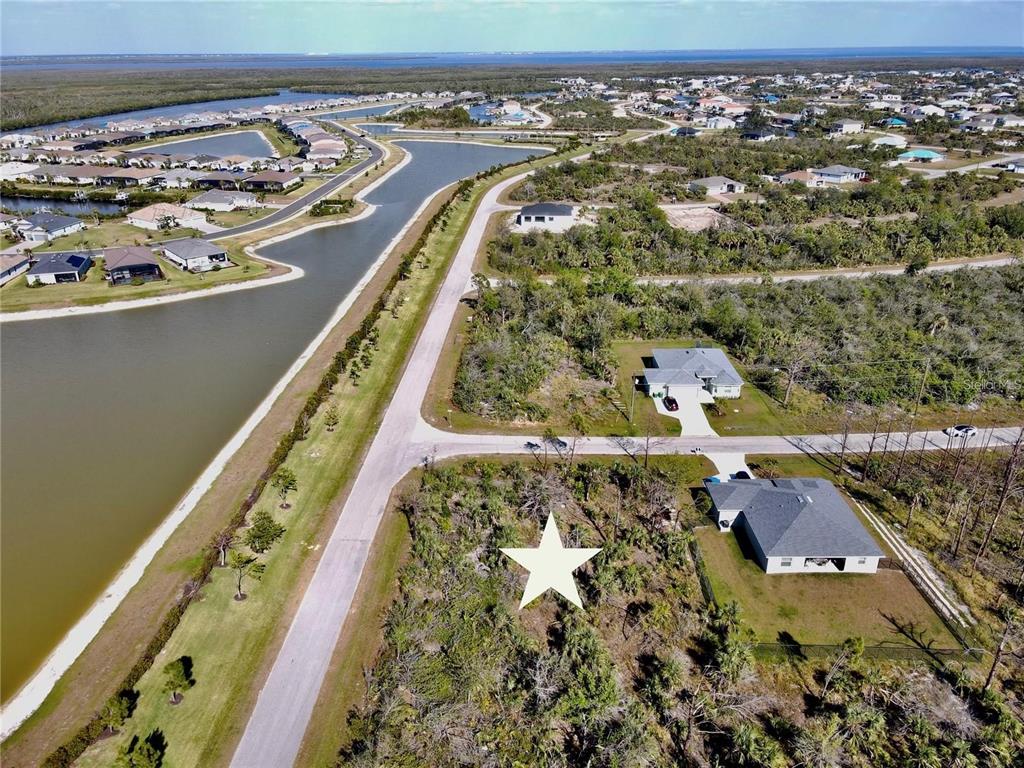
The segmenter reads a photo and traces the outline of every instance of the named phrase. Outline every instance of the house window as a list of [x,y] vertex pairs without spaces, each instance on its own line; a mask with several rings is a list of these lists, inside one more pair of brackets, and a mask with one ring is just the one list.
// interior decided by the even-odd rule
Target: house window
[[866,564],[866,558],[859,558],[857,562],[859,564],[857,565],[862,565]]
[[790,567],[792,564],[792,559],[790,558],[782,558],[780,564],[783,567]]

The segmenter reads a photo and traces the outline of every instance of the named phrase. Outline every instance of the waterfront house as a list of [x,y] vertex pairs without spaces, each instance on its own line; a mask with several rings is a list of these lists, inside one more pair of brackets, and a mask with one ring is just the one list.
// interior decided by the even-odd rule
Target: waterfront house
[[302,185],[302,178],[296,174],[288,172],[271,170],[262,172],[248,178],[244,182],[245,187],[252,190],[270,192],[279,192]]
[[87,252],[52,252],[35,254],[33,258],[35,262],[28,271],[26,278],[29,285],[48,285],[72,282],[80,282],[85,279],[87,273],[93,262],[91,254]]
[[194,272],[202,272],[233,265],[228,259],[225,249],[206,240],[195,238],[185,238],[161,243],[160,247],[168,260],[183,270]]
[[16,226],[17,231],[24,240],[31,242],[46,242],[85,229],[85,222],[73,217],[49,213],[36,213],[22,219]]
[[847,573],[874,574],[884,553],[833,484],[826,480],[817,478],[731,479],[724,481],[709,478],[703,482],[713,504],[712,512],[720,531],[734,530],[737,535],[745,537],[760,567],[768,574]]
[[258,206],[258,201],[253,193],[230,190],[218,190],[214,189],[203,193],[185,203],[186,207],[198,210],[205,210],[225,212],[241,209],[250,209]]
[[240,189],[243,182],[251,176],[251,174],[244,172],[217,171],[203,176],[196,180],[195,185],[201,188],[208,189]]
[[149,249],[140,246],[106,248],[102,253],[104,261],[104,272],[107,279],[113,285],[124,285],[137,280],[148,281],[163,279],[164,275],[157,259]]
[[0,287],[24,272],[30,268],[30,256],[28,252],[23,251],[14,253],[0,253]]
[[205,223],[205,215],[189,208],[167,203],[157,203],[137,210],[128,214],[127,219],[128,223],[134,226],[149,230],[172,229],[178,227],[202,227]]

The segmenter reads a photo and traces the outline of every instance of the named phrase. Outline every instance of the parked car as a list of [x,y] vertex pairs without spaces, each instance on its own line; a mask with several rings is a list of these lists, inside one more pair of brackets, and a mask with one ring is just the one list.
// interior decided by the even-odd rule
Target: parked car
[[527,450],[534,451],[540,450],[541,446],[535,442],[529,441],[525,443],[525,447]]
[[667,396],[663,399],[663,403],[667,411],[672,412],[678,411],[679,407],[677,400],[673,397]]
[[977,428],[971,425],[954,425],[942,431],[949,437],[966,440],[976,435],[977,433]]

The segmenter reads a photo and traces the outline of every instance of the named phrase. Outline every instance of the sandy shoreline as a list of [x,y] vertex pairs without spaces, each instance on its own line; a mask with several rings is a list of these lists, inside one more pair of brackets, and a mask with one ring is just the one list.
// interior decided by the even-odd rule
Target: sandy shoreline
[[[188,516],[224,469],[229,461],[263,419],[286,388],[337,324],[341,321],[401,240],[441,189],[424,202],[340,303],[324,327],[303,351],[243,424],[221,449],[166,518],[145,540],[89,609],[64,636],[61,641],[32,676],[0,711],[0,740],[4,740],[41,706],[56,684],[96,636],[124,598],[142,577],[146,569],[176,529]],[[412,159],[407,152],[402,161],[359,192],[354,198],[360,200],[401,169]],[[314,228],[343,225],[372,214],[375,206],[370,206],[358,216],[344,221],[310,225]],[[295,236],[307,228],[259,242],[254,249]],[[386,160],[391,150],[382,144]],[[251,282],[251,288],[270,280]]]

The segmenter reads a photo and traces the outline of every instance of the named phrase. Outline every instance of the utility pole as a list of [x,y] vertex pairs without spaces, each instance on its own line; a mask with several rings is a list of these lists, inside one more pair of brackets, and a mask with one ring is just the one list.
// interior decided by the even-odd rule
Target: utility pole
[[930,370],[931,361],[928,357],[922,378],[914,408],[908,424],[904,443],[897,468],[894,484],[899,482],[902,476],[906,456],[909,446],[914,423],[916,419],[927,381]]

